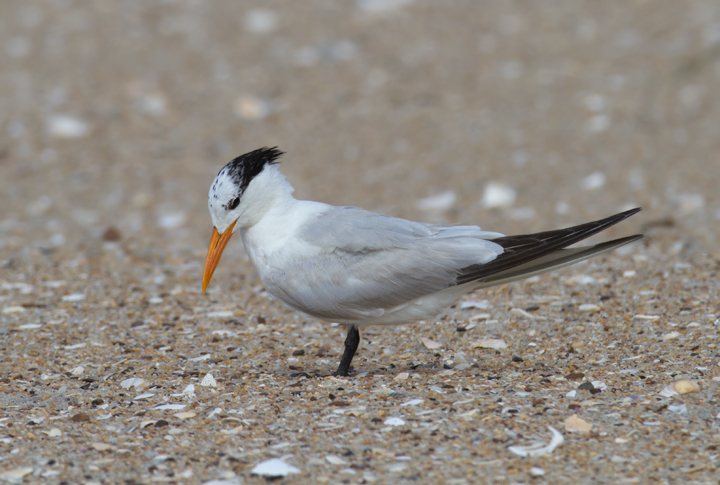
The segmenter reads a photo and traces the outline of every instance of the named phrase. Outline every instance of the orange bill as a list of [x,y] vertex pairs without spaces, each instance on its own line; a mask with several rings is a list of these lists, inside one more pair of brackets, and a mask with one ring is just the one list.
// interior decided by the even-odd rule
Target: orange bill
[[213,229],[212,235],[207,255],[203,274],[202,289],[203,293],[204,293],[210,281],[224,249],[232,235],[235,221],[220,235],[215,227]]

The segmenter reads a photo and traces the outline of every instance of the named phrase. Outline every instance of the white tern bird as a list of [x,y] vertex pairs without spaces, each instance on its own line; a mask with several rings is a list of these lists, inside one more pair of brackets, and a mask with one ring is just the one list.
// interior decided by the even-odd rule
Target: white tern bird
[[640,239],[642,235],[630,236],[594,245],[574,248],[567,247],[599,232],[638,212],[637,208],[601,220],[563,229],[525,235],[510,236],[481,230],[478,226],[441,225],[415,222],[383,215],[353,207],[339,207],[317,202],[296,200],[292,195],[293,189],[279,170],[277,162],[282,153],[276,147],[259,149],[235,158],[218,173],[210,188],[208,205],[214,226],[203,275],[202,290],[206,290],[223,251],[234,232],[239,230],[246,250],[268,293],[292,309],[322,321],[347,324],[348,329],[344,353],[335,375],[347,376],[360,340],[359,328],[371,325],[394,325],[432,318],[469,292],[525,278],[572,264]]

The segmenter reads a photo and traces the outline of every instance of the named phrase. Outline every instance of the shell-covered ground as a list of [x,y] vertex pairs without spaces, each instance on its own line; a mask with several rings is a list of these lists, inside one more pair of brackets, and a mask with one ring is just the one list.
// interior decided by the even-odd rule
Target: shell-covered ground
[[[720,158],[720,8],[716,2],[434,2],[402,0],[231,2],[53,1],[0,2],[0,483],[210,483],[214,484],[265,483],[267,469],[283,483],[690,483],[716,483],[720,465],[720,355],[717,345],[720,329]],[[471,294],[434,320],[402,326],[365,328],[350,378],[332,377],[342,352],[346,328],[296,315],[268,297],[238,238],[231,240],[206,295],[200,293],[201,273],[212,227],[205,202],[215,173],[233,157],[259,147],[276,145],[286,152],[280,167],[297,190],[295,196],[431,222],[466,223],[512,235],[569,226],[640,205],[645,210],[591,240],[643,233],[644,240],[558,272]]]

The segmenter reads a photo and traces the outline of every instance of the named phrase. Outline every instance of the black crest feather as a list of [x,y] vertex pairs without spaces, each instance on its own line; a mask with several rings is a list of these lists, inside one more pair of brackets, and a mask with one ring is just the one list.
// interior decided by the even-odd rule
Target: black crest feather
[[223,168],[221,172],[225,171],[228,176],[240,187],[244,190],[253,178],[259,174],[263,170],[265,166],[278,163],[278,158],[284,153],[276,147],[270,148],[264,147],[239,156],[234,159]]

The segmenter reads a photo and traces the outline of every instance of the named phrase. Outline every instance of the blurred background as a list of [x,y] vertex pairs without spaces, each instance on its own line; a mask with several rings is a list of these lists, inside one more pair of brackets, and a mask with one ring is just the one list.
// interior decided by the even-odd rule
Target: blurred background
[[[355,205],[396,216],[434,222],[473,223],[504,233],[529,232],[571,225],[640,205],[645,211],[612,231],[614,236],[646,231],[648,249],[662,253],[715,252],[720,230],[720,3],[713,0],[569,2],[375,0],[337,1],[119,1],[28,0],[0,4],[0,262],[8,267],[21,260],[49,263],[53,261],[101,262],[108,251],[120,262],[183,265],[199,276],[212,226],[206,204],[209,185],[220,168],[235,156],[262,146],[278,146],[286,152],[281,166],[300,197],[341,205]],[[238,241],[224,258],[244,260]]]

